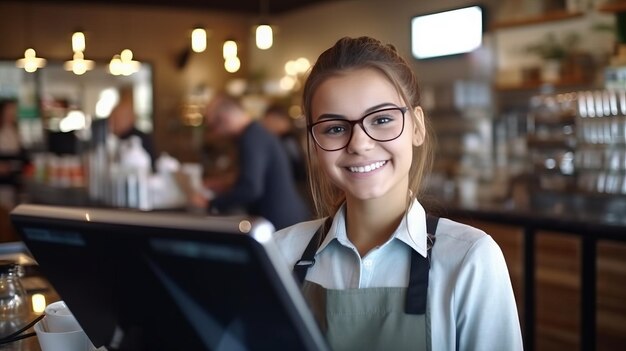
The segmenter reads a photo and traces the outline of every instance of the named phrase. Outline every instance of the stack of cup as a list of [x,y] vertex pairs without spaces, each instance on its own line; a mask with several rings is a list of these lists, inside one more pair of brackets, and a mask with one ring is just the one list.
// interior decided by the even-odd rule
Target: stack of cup
[[34,329],[36,334],[42,351],[91,351],[96,350],[83,330],[64,302],[59,300],[49,305],[45,309],[45,317],[34,325]]

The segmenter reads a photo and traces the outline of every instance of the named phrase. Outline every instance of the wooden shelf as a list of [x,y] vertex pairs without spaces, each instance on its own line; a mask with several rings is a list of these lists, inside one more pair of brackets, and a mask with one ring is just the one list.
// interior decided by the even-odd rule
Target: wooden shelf
[[523,18],[499,21],[497,21],[491,24],[491,29],[499,29],[516,27],[529,25],[550,22],[565,20],[571,19],[583,16],[583,12],[554,11],[552,12],[545,13],[535,16],[527,17]]
[[602,12],[611,13],[622,12],[626,11],[626,1],[616,1],[618,2],[613,2],[605,4],[602,5],[597,8],[597,11]]

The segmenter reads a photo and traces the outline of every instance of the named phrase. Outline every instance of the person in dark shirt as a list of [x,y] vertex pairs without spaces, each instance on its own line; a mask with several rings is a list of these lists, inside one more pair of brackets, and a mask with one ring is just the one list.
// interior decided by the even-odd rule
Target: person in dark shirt
[[303,220],[309,219],[311,215],[310,210],[296,188],[288,158],[279,140],[248,114],[238,100],[227,95],[219,95],[207,105],[205,117],[207,126],[217,135],[235,138],[238,149],[238,174],[233,186],[229,189],[212,199],[201,198],[197,196],[192,199],[192,203],[197,206],[207,207],[220,213],[226,213],[244,210],[247,214],[260,216],[269,220],[276,229],[284,228]]

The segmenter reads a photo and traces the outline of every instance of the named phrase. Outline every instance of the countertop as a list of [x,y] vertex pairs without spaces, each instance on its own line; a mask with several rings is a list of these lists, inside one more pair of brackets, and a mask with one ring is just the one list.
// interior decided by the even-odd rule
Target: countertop
[[538,192],[529,192],[523,195],[504,199],[497,199],[486,196],[468,200],[428,198],[423,202],[428,211],[444,217],[467,218],[521,226],[529,228],[562,231],[580,235],[592,235],[600,239],[608,239],[626,241],[626,196],[618,195],[582,193],[570,193],[542,191]]

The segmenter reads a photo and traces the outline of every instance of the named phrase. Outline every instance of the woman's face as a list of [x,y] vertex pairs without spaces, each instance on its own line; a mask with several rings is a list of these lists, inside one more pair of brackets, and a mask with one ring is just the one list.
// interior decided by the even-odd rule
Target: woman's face
[[[424,139],[423,116],[421,108],[417,107],[413,110],[418,120],[413,120],[411,111],[406,111],[404,119],[404,129],[398,138],[390,141],[380,142],[371,139],[358,124],[354,125],[351,139],[345,148],[335,151],[325,151],[316,145],[316,153],[320,166],[333,183],[344,191],[348,200],[366,200],[383,198],[392,201],[405,201],[407,197],[409,173],[412,161],[413,145],[420,146]],[[373,110],[392,107],[407,107],[393,85],[383,74],[376,70],[366,68],[352,71],[329,78],[318,87],[313,96],[312,103],[312,123],[329,117],[336,118],[344,118],[351,121],[357,120]]]

